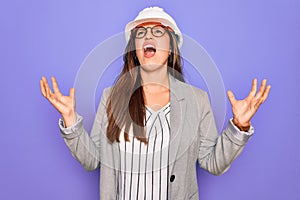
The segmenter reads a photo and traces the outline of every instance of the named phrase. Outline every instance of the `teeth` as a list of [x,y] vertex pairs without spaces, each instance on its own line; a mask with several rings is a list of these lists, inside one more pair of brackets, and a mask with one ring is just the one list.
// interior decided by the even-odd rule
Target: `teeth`
[[148,44],[144,46],[144,49],[151,48],[155,49],[155,46],[150,44]]

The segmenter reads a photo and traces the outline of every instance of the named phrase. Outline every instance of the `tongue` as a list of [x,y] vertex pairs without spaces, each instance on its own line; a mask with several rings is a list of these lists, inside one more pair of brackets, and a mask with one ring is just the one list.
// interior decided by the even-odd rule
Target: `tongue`
[[155,55],[155,51],[154,50],[149,48],[150,49],[146,49],[144,52],[144,56],[147,58],[150,58],[154,56]]

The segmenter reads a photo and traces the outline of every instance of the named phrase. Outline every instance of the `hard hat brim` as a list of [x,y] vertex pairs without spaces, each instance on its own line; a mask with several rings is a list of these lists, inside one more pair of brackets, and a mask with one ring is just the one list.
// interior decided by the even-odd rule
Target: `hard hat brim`
[[175,33],[178,37],[178,45],[179,49],[181,47],[183,42],[182,35],[179,29],[173,25],[170,21],[163,18],[146,18],[144,19],[134,20],[128,23],[125,28],[125,34],[126,42],[128,42],[130,38],[131,30],[135,28],[137,26],[144,23],[151,22],[158,22],[165,26],[167,26],[171,28]]

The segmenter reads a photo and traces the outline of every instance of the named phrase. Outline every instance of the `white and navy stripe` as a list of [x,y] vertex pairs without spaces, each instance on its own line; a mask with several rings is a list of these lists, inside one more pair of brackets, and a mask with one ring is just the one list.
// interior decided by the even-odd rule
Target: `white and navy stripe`
[[119,147],[120,157],[119,165],[120,169],[118,176],[118,184],[117,189],[118,195],[118,199],[123,200],[157,200],[164,200],[168,199],[168,192],[169,184],[168,180],[169,174],[169,169],[168,165],[169,157],[170,123],[170,103],[169,103],[157,111],[155,111],[148,107],[146,107],[146,132],[148,139],[148,145],[146,145],[132,136],[132,132],[129,133],[130,142],[125,142],[124,137],[124,132],[121,130]]

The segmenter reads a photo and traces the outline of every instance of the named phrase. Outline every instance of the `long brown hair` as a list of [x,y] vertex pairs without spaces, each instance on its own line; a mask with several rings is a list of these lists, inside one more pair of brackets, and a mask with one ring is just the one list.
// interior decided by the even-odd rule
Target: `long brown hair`
[[[122,71],[116,80],[107,101],[107,110],[108,124],[106,132],[108,138],[111,143],[115,141],[120,142],[119,138],[121,130],[124,129],[124,137],[125,141],[129,141],[129,130],[131,125],[132,127],[133,136],[146,144],[148,143],[145,131],[146,112],[145,103],[145,99],[140,72],[140,64],[135,52],[135,38],[136,30],[133,28],[130,39],[127,44],[123,58],[124,64]],[[170,38],[170,43],[171,53],[168,58],[168,72],[177,79],[184,82],[181,65],[182,61],[177,43],[177,39],[175,34],[167,29],[167,32]]]

